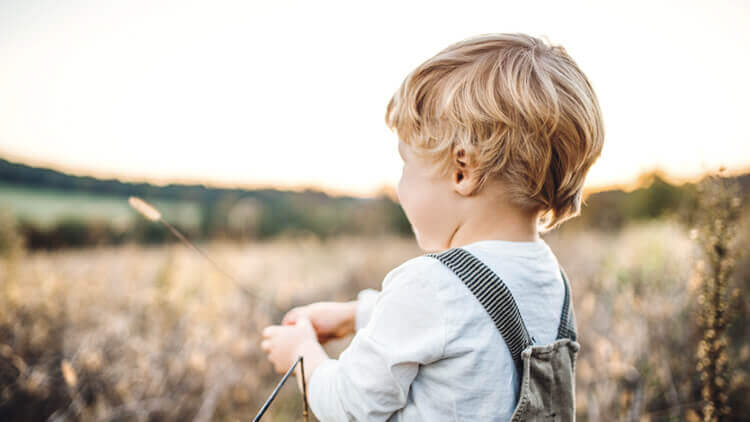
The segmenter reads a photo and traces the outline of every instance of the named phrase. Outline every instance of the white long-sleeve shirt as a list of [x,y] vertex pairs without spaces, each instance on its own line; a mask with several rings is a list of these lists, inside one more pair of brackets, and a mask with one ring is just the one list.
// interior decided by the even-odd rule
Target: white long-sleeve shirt
[[[355,325],[357,330],[350,344],[337,359],[326,359],[315,369],[308,383],[311,410],[320,421],[508,421],[517,403],[520,389],[520,379],[509,350],[500,333],[485,310],[459,278],[436,258],[420,255],[405,262],[388,273],[383,280],[381,291],[366,289],[359,293]],[[483,240],[462,246],[486,264],[503,280],[513,296],[529,332],[541,344],[553,342],[557,334],[564,297],[564,287],[557,259],[545,241],[541,239],[533,242]]]

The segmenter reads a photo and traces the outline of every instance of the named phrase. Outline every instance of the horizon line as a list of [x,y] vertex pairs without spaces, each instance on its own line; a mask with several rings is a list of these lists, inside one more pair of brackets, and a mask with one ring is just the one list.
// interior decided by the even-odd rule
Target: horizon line
[[[145,183],[160,187],[165,187],[169,185],[200,186],[217,189],[261,190],[268,189],[273,190],[301,192],[311,190],[325,193],[330,196],[343,196],[364,199],[387,195],[396,201],[395,186],[388,184],[383,184],[369,190],[357,191],[313,184],[298,183],[293,185],[265,183],[237,182],[225,182],[214,180],[196,179],[187,177],[177,178],[142,177],[95,171],[82,170],[62,164],[50,163],[40,160],[22,158],[12,153],[5,151],[0,154],[0,158],[10,162],[36,168],[52,170],[71,176],[84,177],[92,177],[99,180],[115,180],[125,183]],[[592,194],[605,191],[620,190],[627,192],[640,188],[645,181],[645,176],[656,174],[668,183],[678,186],[687,183],[695,183],[716,171],[703,171],[692,176],[677,177],[657,166],[653,166],[641,171],[635,179],[629,182],[594,185],[584,187],[583,194],[584,198]],[[750,173],[750,165],[738,168],[730,168],[726,165],[725,175],[730,176],[737,176]]]

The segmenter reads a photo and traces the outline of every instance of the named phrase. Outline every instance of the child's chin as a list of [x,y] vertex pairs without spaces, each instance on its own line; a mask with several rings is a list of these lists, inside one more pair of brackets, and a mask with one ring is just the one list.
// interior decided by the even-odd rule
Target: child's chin
[[417,243],[420,248],[424,248],[424,243],[419,233],[414,227],[412,224],[412,232],[414,233],[415,239]]
[[422,251],[427,252],[435,252],[440,250],[440,248],[435,246],[435,245],[428,241],[423,241],[417,234],[416,236],[416,240],[419,247]]
[[415,228],[413,224],[411,226],[417,243],[420,249],[426,252],[438,252],[443,250],[437,242],[432,241],[428,239],[425,239],[421,236],[419,231]]

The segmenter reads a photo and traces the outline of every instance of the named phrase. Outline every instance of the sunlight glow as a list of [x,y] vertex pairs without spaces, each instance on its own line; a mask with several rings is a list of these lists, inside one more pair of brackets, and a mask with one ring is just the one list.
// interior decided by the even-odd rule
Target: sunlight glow
[[86,174],[163,183],[170,181],[240,186],[319,187],[331,191],[365,195],[398,182],[400,163],[395,135],[386,129],[383,120],[387,100],[412,68],[450,43],[480,33],[522,31],[562,44],[593,82],[604,113],[606,137],[603,155],[590,171],[587,187],[632,183],[641,172],[658,167],[676,178],[690,178],[723,164],[732,169],[750,165],[750,145],[745,124],[750,87],[746,79],[750,71],[748,5],[734,0],[705,3],[668,2],[606,3],[597,2],[533,3],[510,2],[464,3],[408,2],[372,3],[340,2],[150,1],[100,2],[27,0],[0,4],[0,157]]

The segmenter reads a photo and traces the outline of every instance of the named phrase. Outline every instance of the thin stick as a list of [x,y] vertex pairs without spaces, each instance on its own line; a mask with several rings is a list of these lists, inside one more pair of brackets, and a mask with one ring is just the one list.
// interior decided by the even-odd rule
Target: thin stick
[[305,378],[304,367],[303,356],[300,356],[300,366],[301,376],[303,391],[302,390],[304,407],[303,408],[303,416],[304,422],[308,422],[308,401],[306,391],[306,383]]
[[216,269],[233,282],[236,287],[245,295],[263,303],[280,313],[281,309],[273,302],[252,291],[225,270],[202,250],[192,243],[175,228],[166,221],[158,210],[149,204],[137,197],[131,196],[129,199],[129,204],[146,218],[152,221],[158,221],[166,227],[185,244],[197,252],[210,262]]
[[299,356],[295,362],[289,369],[275,388],[269,397],[253,420],[255,422],[259,421],[270,405],[278,393],[278,392],[286,380],[292,372],[298,363],[302,360],[302,356]]
[[183,235],[172,226],[161,218],[159,221],[171,231],[172,233],[213,264],[216,269],[232,281],[234,282],[237,287],[247,295],[261,301],[267,301],[263,298],[256,293],[251,291],[234,277],[223,269],[211,258],[202,250],[192,243],[187,240]]
[[[175,228],[164,220],[158,210],[149,204],[139,198],[131,196],[129,200],[130,205],[149,220],[154,221],[159,221],[184,243],[208,260],[220,272],[234,283],[244,294],[253,298],[279,311],[281,310],[272,302],[262,297],[256,293],[250,290],[225,270],[208,255],[185,237]],[[267,410],[271,403],[275,398],[278,392],[299,362],[300,363],[303,391],[302,390],[304,404],[303,413],[304,422],[308,422],[308,403],[306,391],[306,383],[304,373],[304,369],[303,356],[299,356],[283,377],[256,416],[253,421],[255,422],[259,420]]]

